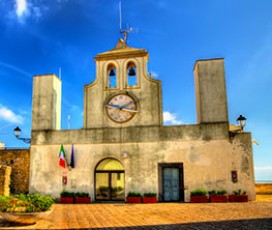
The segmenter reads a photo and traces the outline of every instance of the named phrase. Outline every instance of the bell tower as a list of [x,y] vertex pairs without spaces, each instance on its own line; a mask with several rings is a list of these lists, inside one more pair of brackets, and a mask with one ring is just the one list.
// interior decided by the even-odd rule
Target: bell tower
[[144,49],[138,49],[127,46],[123,39],[119,39],[116,45],[112,50],[98,54],[94,59],[96,63],[96,78],[94,82],[84,87],[84,128],[118,127],[139,126],[155,126],[162,125],[162,107],[161,84],[159,80],[152,79],[147,72],[148,52]]

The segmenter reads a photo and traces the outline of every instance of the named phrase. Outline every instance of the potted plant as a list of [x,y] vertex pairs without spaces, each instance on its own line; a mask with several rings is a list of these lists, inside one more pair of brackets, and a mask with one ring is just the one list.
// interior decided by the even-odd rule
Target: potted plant
[[192,191],[191,190],[190,202],[193,203],[206,203],[207,201],[207,191],[205,189],[201,188],[197,189],[196,189]]
[[63,190],[60,195],[60,202],[64,204],[69,204],[74,203],[75,192],[74,194],[74,192],[70,192],[65,190]]
[[76,193],[75,194],[75,203],[82,203],[86,204],[90,203],[90,198],[89,193],[82,192],[78,192]]
[[8,196],[0,196],[0,209],[1,213],[0,214],[6,221],[11,222],[15,222],[21,224],[33,224],[42,219],[46,217],[51,211],[51,207],[54,202],[53,198],[49,196],[45,196],[38,194],[18,194],[20,195]]
[[227,202],[228,198],[226,195],[227,194],[226,190],[222,190],[216,191],[217,190],[213,190],[208,192],[209,194],[210,203],[211,202]]
[[229,201],[232,202],[248,202],[248,195],[246,195],[246,191],[241,192],[243,191],[240,189],[232,192],[234,193],[231,195],[229,195]]
[[140,193],[136,192],[130,192],[127,194],[126,201],[128,203],[141,203],[141,201],[142,195]]
[[142,200],[143,203],[157,203],[157,194],[155,193],[144,193]]

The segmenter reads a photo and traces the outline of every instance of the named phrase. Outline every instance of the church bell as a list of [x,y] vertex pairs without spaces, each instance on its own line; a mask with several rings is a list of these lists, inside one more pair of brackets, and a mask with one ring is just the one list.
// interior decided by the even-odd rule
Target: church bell
[[131,76],[135,76],[136,74],[136,73],[133,67],[132,66],[129,70],[129,71],[128,75]]
[[115,74],[114,69],[110,69],[109,76],[115,76]]

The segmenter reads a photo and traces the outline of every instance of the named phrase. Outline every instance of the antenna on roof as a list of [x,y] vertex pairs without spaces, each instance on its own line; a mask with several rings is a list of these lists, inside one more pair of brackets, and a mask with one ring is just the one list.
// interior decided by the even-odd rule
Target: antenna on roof
[[59,67],[59,79],[61,79],[61,67]]
[[69,113],[67,119],[68,125],[68,129],[70,129],[70,115]]
[[122,0],[119,0],[119,5],[120,21],[120,32],[123,37],[124,42],[125,42],[126,44],[127,40],[128,33],[132,32],[135,30],[132,28],[127,26],[127,28],[125,29],[122,28]]

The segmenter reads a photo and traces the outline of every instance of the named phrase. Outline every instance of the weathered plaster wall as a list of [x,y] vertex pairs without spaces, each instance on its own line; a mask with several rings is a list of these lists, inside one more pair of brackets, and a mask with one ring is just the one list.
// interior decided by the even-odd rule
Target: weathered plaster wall
[[[68,182],[66,190],[85,191],[90,193],[94,198],[94,173],[96,165],[103,159],[112,157],[120,161],[124,165],[125,171],[125,186],[126,194],[128,191],[151,192],[158,192],[158,163],[183,163],[184,167],[184,184],[187,189],[185,192],[185,200],[189,201],[189,192],[194,189],[204,186],[207,190],[216,189],[225,189],[230,193],[234,190],[238,189],[247,190],[250,199],[255,199],[253,167],[251,167],[252,161],[251,149],[249,147],[251,139],[250,134],[239,134],[229,140],[223,131],[224,124],[209,125],[210,134],[209,138],[203,139],[203,132],[206,130],[204,126],[188,126],[142,128],[142,136],[138,133],[136,128],[95,130],[97,135],[90,135],[88,140],[90,144],[87,144],[87,134],[91,134],[91,130],[80,130],[76,135],[75,131],[55,131],[51,133],[44,132],[36,133],[37,138],[31,147],[31,169],[30,192],[40,192],[49,194],[58,197],[63,188],[62,185],[62,168],[58,166],[58,156],[61,143],[64,143],[67,159],[70,160],[71,147],[70,143],[74,143],[75,151],[75,161],[76,167],[68,172]],[[238,182],[234,184],[231,180],[231,170],[238,170]],[[124,135],[122,141],[120,141],[120,131],[131,135]],[[128,152],[128,158],[123,157],[124,152]],[[137,135],[134,136],[131,130],[135,131]],[[160,135],[159,129],[163,129]]]
[[30,161],[30,150],[28,149],[3,149],[5,150],[0,150],[0,165],[10,166],[12,168],[11,175],[11,182],[10,187],[11,193],[23,193],[28,192],[29,186]]
[[61,123],[61,86],[62,84],[60,79],[56,75],[52,74],[47,74],[49,75],[44,75],[34,76],[33,81],[33,85],[32,108],[32,130],[42,130],[40,129],[49,130],[56,129],[56,130],[60,129]]
[[70,130],[52,131],[48,130],[44,131],[32,131],[32,145],[57,144],[67,144],[76,143],[80,144],[95,143],[101,143],[108,144],[106,143],[141,142],[152,142],[167,141],[190,140],[207,140],[229,139],[229,134],[228,130],[229,128],[228,123],[212,123],[210,124],[191,125],[173,126],[147,126],[125,127],[119,126],[119,128],[102,128],[92,129]]
[[224,66],[224,59],[214,59],[202,60],[196,61],[194,69],[194,74],[196,95],[197,119],[198,123],[217,122],[228,122],[228,109],[226,92],[226,88]]

